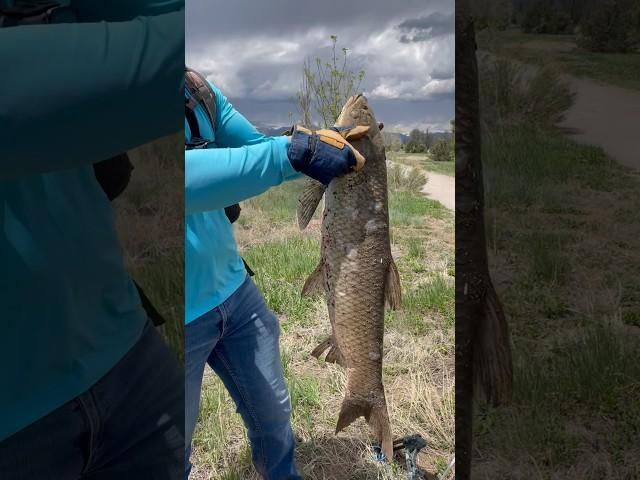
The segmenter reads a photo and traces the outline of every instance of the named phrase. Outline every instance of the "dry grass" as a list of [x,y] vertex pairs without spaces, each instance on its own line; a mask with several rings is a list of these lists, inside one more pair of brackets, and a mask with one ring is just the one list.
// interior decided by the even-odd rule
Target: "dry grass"
[[[310,349],[330,331],[325,303],[319,298],[302,304],[298,299],[302,284],[317,260],[320,251],[308,251],[318,245],[320,224],[317,215],[303,235],[295,227],[295,203],[299,189],[298,185],[288,184],[243,206],[243,224],[236,229],[238,243],[251,260],[250,264],[258,273],[257,282],[267,298],[287,299],[270,305],[279,315],[283,332],[281,339],[282,358],[293,404],[293,427],[299,442],[296,451],[297,463],[305,479],[313,480],[382,479],[393,480],[406,478],[402,459],[390,466],[374,462],[368,446],[374,440],[364,419],[360,419],[336,437],[334,431],[346,380],[343,368],[310,357]],[[425,478],[431,479],[446,468],[454,449],[453,286],[453,254],[454,242],[452,217],[445,212],[435,218],[426,213],[431,210],[417,207],[430,204],[415,193],[404,191],[415,204],[409,205],[410,213],[392,210],[391,214],[399,219],[392,231],[392,245],[400,271],[405,302],[402,310],[387,315],[385,339],[384,380],[393,433],[396,438],[419,432],[429,444],[419,455],[419,464]],[[203,402],[199,424],[194,437],[194,451],[192,457],[194,479],[259,479],[250,463],[250,453],[242,424],[227,393],[215,375],[208,369],[203,386]],[[301,266],[291,265],[278,271],[278,266],[267,262],[282,249],[297,257]]]
[[183,133],[180,132],[147,144],[128,153],[134,166],[130,183],[122,195],[114,201],[117,229],[124,249],[126,266],[167,322],[159,329],[180,360],[184,357],[183,278],[184,209],[183,204],[184,191],[183,160],[184,156]]

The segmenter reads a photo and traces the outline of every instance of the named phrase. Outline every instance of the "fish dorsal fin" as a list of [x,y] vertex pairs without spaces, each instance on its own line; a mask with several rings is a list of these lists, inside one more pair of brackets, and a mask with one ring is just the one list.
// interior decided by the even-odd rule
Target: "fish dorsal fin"
[[298,201],[297,215],[298,223],[300,230],[304,230],[306,228],[314,214],[317,207],[324,194],[326,187],[322,183],[312,179],[308,179],[305,183],[304,189]]

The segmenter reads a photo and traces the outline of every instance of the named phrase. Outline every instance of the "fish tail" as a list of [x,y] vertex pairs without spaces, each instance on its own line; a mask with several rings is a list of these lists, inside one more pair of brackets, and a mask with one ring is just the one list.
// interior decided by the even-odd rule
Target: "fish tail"
[[351,397],[346,397],[343,401],[336,428],[336,434],[348,426],[359,417],[364,416],[368,423],[375,433],[376,438],[380,442],[382,451],[389,462],[393,457],[393,442],[387,409],[386,402],[382,402],[382,405],[373,405],[369,402],[362,400],[358,400]]
[[317,207],[325,192],[326,188],[322,183],[312,179],[307,179],[304,186],[304,189],[298,201],[297,214],[299,229],[304,231],[314,214]]
[[502,307],[492,284],[490,283],[486,293],[483,308],[476,331],[478,335],[477,342],[474,348],[474,382],[484,394],[487,401],[495,405],[508,402],[511,396],[513,379],[512,358],[508,327]]

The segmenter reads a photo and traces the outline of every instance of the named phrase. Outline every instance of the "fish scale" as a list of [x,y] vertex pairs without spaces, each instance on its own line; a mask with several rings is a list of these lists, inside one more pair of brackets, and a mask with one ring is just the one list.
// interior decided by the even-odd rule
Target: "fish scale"
[[370,127],[365,136],[354,140],[347,139],[367,160],[362,170],[333,180],[326,190],[319,182],[309,181],[301,198],[298,214],[300,227],[305,228],[324,192],[325,204],[322,223],[321,262],[306,283],[302,293],[307,295],[319,291],[324,291],[332,329],[331,337],[320,344],[312,353],[318,357],[330,347],[326,360],[337,362],[346,368],[347,376],[346,390],[336,428],[336,433],[363,415],[372,428],[387,459],[392,458],[392,440],[382,376],[385,298],[393,309],[399,307],[399,281],[396,268],[391,255],[387,193],[386,160],[382,135],[364,95],[349,98],[335,126],[362,125]]

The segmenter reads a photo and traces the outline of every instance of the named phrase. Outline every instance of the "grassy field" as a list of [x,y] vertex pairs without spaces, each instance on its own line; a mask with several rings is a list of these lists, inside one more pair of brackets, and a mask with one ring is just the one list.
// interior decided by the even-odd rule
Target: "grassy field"
[[[270,306],[280,317],[282,358],[293,407],[293,427],[300,442],[297,448],[297,461],[304,478],[311,480],[384,479],[406,479],[401,463],[386,467],[372,461],[367,445],[373,441],[368,427],[362,418],[336,437],[333,433],[344,392],[345,374],[342,368],[310,357],[310,350],[330,331],[325,303],[320,299],[304,299],[300,297],[302,285],[317,263],[319,256],[319,211],[305,232],[299,232],[294,218],[301,183],[292,182],[273,189],[261,196],[244,203],[242,215],[236,225],[236,237],[243,254],[256,273],[255,280]],[[396,437],[420,432],[429,444],[418,458],[427,478],[445,469],[453,453],[454,391],[453,353],[454,349],[454,266],[453,215],[438,203],[424,198],[410,177],[396,176],[390,179],[390,207],[393,252],[400,271],[403,297],[403,309],[386,315],[384,378],[393,432]],[[193,479],[246,480],[258,478],[250,463],[250,452],[241,421],[226,391],[215,375],[207,368],[204,382],[200,420],[194,436]]]
[[640,52],[623,54],[601,53],[593,53],[577,48],[574,35],[552,35],[524,34],[516,30],[511,30],[506,32],[493,33],[483,32],[478,35],[478,42],[481,48],[523,62],[543,66],[556,66],[566,73],[581,77],[586,77],[627,88],[640,89]]
[[640,467],[637,461],[640,450],[640,294],[640,278],[636,272],[640,261],[640,176],[610,160],[600,148],[577,145],[553,130],[524,125],[495,129],[485,135],[484,151],[488,238],[492,274],[511,328],[514,357],[514,398],[511,405],[495,409],[480,403],[477,408],[474,468],[476,479],[640,479]]
[[121,196],[114,201],[118,231],[124,248],[126,265],[133,277],[141,286],[154,305],[166,319],[166,324],[159,328],[166,341],[182,362],[184,358],[184,309],[183,304],[184,264],[184,215],[183,200],[184,194],[183,165],[184,149],[182,132],[143,146],[128,153],[134,167],[130,184]]

